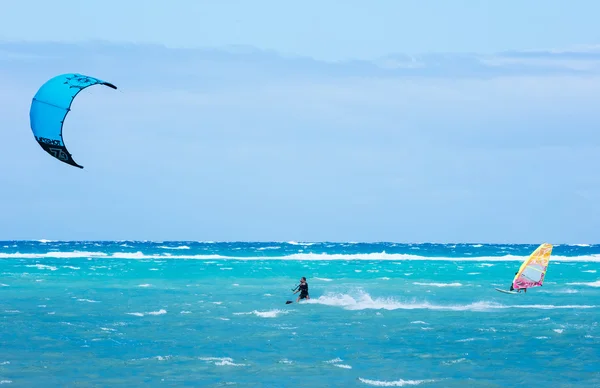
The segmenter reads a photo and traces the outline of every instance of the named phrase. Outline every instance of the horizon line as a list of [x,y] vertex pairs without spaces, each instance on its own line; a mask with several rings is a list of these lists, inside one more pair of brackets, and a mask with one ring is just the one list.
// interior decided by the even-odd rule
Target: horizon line
[[[308,244],[324,244],[328,243],[339,244],[390,244],[413,245],[423,245],[427,244],[438,245],[502,245],[540,245],[549,242],[522,243],[469,241],[457,242],[405,242],[380,240],[376,241],[353,241],[331,240],[312,240],[308,241],[298,240],[289,240],[285,241],[281,240],[184,240],[150,240],[128,239],[89,239],[73,240],[51,239],[10,239],[8,240],[0,239],[0,243],[11,242],[26,242],[51,243],[96,242],[94,243],[119,242],[158,243],[189,243],[212,244],[253,243],[275,243],[295,245]],[[559,243],[548,243],[554,246],[558,246],[562,245],[588,247],[600,245],[600,242],[596,243],[590,243],[583,242],[575,243],[557,242]]]

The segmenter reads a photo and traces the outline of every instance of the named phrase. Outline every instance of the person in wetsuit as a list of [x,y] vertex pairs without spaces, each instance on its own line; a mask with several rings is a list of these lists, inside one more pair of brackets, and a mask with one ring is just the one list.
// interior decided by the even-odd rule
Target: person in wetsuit
[[295,294],[299,292],[301,293],[297,299],[297,302],[302,299],[310,299],[308,291],[308,285],[305,277],[300,278],[300,283],[297,290],[293,293]]
[[[514,288],[512,283],[511,282],[510,291],[514,291]],[[523,288],[522,290],[526,293],[526,288]],[[521,292],[521,290],[522,289],[518,289],[517,292]],[[519,274],[517,273],[519,272],[515,272],[515,275]]]
[[[511,281],[510,290],[509,288],[510,291],[514,291],[513,283]],[[515,272],[515,275],[519,274],[517,273],[519,272]]]

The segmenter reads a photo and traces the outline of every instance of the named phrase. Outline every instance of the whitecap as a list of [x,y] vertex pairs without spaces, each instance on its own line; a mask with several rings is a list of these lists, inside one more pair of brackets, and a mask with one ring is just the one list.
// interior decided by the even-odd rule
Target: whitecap
[[463,285],[462,284],[457,282],[449,283],[439,283],[433,282],[427,283],[417,282],[413,282],[414,285],[426,286],[443,287],[460,287]]
[[600,280],[593,282],[579,282],[565,283],[568,285],[575,285],[593,287],[600,287]]
[[45,265],[41,264],[35,264],[33,265],[24,265],[27,267],[34,267],[40,269],[45,269],[49,270],[54,271],[58,270],[58,268],[54,266]]
[[347,310],[381,309],[390,310],[404,309],[407,310],[419,309],[447,311],[470,311],[483,312],[497,310],[522,309],[585,309],[596,308],[596,306],[590,305],[543,305],[539,304],[523,305],[507,305],[491,302],[483,301],[460,305],[455,304],[441,305],[432,304],[426,301],[420,302],[404,302],[398,301],[393,298],[373,298],[367,293],[363,292],[359,292],[353,295],[328,293],[317,298],[313,298],[303,303],[310,304],[318,304],[330,306],[341,307]]
[[204,361],[211,362],[218,366],[245,366],[245,364],[239,364],[233,363],[233,359],[228,357],[200,357],[199,359]]
[[251,312],[239,313],[232,313],[235,315],[255,315],[262,318],[275,318],[281,314],[286,314],[290,312],[288,310],[284,310],[274,309],[275,310],[263,311],[259,311],[255,310]]
[[364,383],[369,385],[387,387],[396,386],[400,387],[401,386],[413,385],[411,386],[434,382],[437,380],[428,379],[430,380],[404,380],[402,379],[394,381],[382,381],[366,379],[359,377],[359,380]]

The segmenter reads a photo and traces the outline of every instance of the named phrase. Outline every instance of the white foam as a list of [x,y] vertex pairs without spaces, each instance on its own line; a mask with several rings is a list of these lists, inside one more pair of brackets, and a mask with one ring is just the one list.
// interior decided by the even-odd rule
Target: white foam
[[126,314],[130,315],[142,317],[146,315],[162,315],[167,313],[167,311],[163,309],[159,309],[161,310],[149,312],[143,313],[138,312],[128,313]]
[[40,269],[47,269],[53,271],[59,270],[58,269],[58,268],[54,266],[45,265],[41,264],[36,264],[34,265],[26,265],[26,267],[34,267]]
[[486,340],[482,338],[476,338],[470,337],[472,338],[461,339],[454,341],[456,342],[463,343],[467,342],[471,342],[481,340]]
[[74,270],[80,270],[80,267],[68,266],[63,266],[63,268],[73,269]]
[[139,287],[151,287],[151,284],[141,284],[139,285],[137,286]]
[[433,282],[429,283],[413,282],[414,285],[428,286],[441,287],[460,287],[463,285],[462,284],[457,282],[449,283],[439,283]]
[[593,282],[579,282],[565,283],[568,285],[576,285],[583,286],[596,287],[600,287],[600,280]]
[[[109,254],[102,252],[75,251],[67,252],[27,253],[0,253],[0,258],[100,258],[129,259],[196,259],[200,260],[219,259],[232,259],[241,261],[258,260],[319,261],[334,261],[338,260],[349,261],[362,261],[366,260],[375,261],[413,261],[417,260],[422,261],[484,262],[498,262],[515,261],[522,262],[527,256],[506,255],[500,256],[441,257],[433,257],[405,254],[390,254],[385,252],[357,254],[297,253],[284,256],[268,257],[259,255],[251,257],[244,257],[226,256],[213,254],[185,255],[154,254],[148,255],[140,251],[136,252],[117,252]],[[553,256],[554,262],[600,262],[600,254],[595,255],[575,256],[568,257],[564,256]],[[481,266],[494,266],[489,263],[482,263]]]
[[82,302],[95,303],[99,303],[99,301],[92,300],[90,299],[77,299],[77,301]]
[[183,246],[172,247],[166,246],[159,246],[158,248],[162,249],[171,250],[188,250],[191,248],[188,246],[183,245]]
[[594,270],[584,270],[581,272],[588,273],[595,273],[598,271]]
[[275,310],[263,311],[259,311],[255,310],[251,312],[239,313],[232,313],[235,315],[255,315],[262,318],[275,318],[281,314],[286,314],[290,312],[286,310],[273,309]]
[[553,329],[553,331],[560,334],[564,332],[564,329]]
[[328,282],[334,281],[332,280],[334,279],[325,278],[316,277],[312,279],[323,281]]
[[351,369],[353,368],[349,365],[343,364],[333,364],[337,367],[345,369]]
[[424,309],[429,310],[452,311],[464,311],[483,312],[496,310],[513,309],[583,309],[596,308],[596,306],[590,305],[543,305],[539,304],[523,305],[505,305],[492,302],[482,301],[461,305],[436,305],[425,301],[421,302],[414,301],[410,302],[402,302],[398,301],[393,298],[377,298],[373,299],[368,293],[360,292],[353,296],[346,294],[335,294],[329,293],[319,297],[308,300],[304,303],[311,304],[319,304],[329,306],[341,307],[347,310],[363,310],[368,309],[403,310]]
[[201,357],[200,360],[211,362],[218,366],[245,366],[245,364],[239,364],[233,363],[233,359],[228,357],[220,357],[222,358],[214,357]]
[[374,386],[390,387],[393,386],[399,387],[404,386],[411,386],[420,385],[424,383],[429,383],[437,381],[435,380],[404,380],[402,379],[394,381],[384,381],[372,380],[361,378],[359,378],[360,381],[366,384]]
[[443,364],[447,365],[451,365],[459,363],[466,361],[466,358],[459,358],[461,359],[457,359],[448,361],[444,361]]

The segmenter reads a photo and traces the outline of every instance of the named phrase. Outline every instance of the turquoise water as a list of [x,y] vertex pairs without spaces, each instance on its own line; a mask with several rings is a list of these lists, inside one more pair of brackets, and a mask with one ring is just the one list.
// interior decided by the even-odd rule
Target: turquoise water
[[[144,242],[42,242],[0,242],[0,383],[9,386],[204,386],[264,387],[311,386],[526,387],[539,384],[555,387],[600,387],[600,274],[600,246],[555,246],[545,285],[517,295],[501,294],[494,287],[507,289],[520,263],[537,245],[426,244],[246,243]],[[286,305],[300,276],[307,276],[311,301]]]

